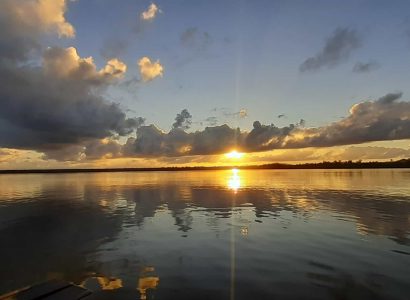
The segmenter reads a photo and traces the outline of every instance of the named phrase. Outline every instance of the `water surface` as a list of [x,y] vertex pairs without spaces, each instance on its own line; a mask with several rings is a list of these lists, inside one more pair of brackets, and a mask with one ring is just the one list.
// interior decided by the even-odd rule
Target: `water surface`
[[111,296],[115,299],[384,299],[407,299],[410,294],[410,170],[229,170],[221,171],[102,173],[0,175],[0,294],[20,287],[54,278],[68,280],[97,292],[101,300]]

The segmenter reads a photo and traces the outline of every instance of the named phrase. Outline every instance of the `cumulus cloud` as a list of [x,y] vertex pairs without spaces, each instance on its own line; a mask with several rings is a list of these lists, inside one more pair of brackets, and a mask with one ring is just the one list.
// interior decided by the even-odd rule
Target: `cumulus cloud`
[[112,158],[122,157],[123,145],[116,140],[111,138],[105,138],[103,139],[97,139],[87,140],[80,144],[76,144],[68,145],[62,148],[52,149],[47,150],[43,156],[43,159],[47,160],[68,161],[78,162],[88,160],[92,160]]
[[151,81],[157,77],[162,77],[163,75],[163,66],[161,65],[159,60],[155,61],[156,62],[151,61],[151,59],[147,57],[143,57],[138,61],[138,65],[140,69],[141,79],[145,82]]
[[108,61],[106,65],[101,70],[97,71],[97,68],[92,57],[82,58],[78,55],[77,50],[73,47],[65,48],[53,47],[46,50],[43,56],[43,67],[46,74],[50,76],[56,76],[62,78],[69,78],[77,80],[90,81],[95,83],[109,81],[116,78],[120,78],[125,74],[127,67],[123,62],[115,58]]
[[[358,103],[352,107],[348,116],[327,126],[306,129],[304,121],[282,127],[254,122],[252,130],[248,132],[226,125],[212,126],[193,132],[186,132],[191,123],[191,114],[185,109],[178,114],[170,132],[165,132],[153,125],[144,125],[144,118],[129,118],[119,104],[108,101],[103,96],[106,89],[124,76],[127,66],[117,58],[110,58],[104,66],[98,69],[92,57],[81,57],[75,48],[50,47],[45,49],[37,42],[50,33],[63,37],[73,37],[76,31],[65,19],[66,1],[56,0],[27,0],[23,1],[3,0],[0,5],[0,148],[28,149],[44,153],[46,159],[77,161],[105,158],[126,157],[203,155],[224,153],[234,148],[248,153],[276,149],[285,149],[357,144],[374,141],[405,139],[410,138],[410,102],[400,101],[402,93],[392,93],[375,100]],[[352,50],[360,44],[355,32],[347,29],[338,29],[328,41],[323,51],[307,64],[320,67],[334,65],[347,57]],[[148,57],[143,57],[138,63],[143,81],[149,81],[163,74],[163,68],[159,61],[152,62]],[[247,111],[243,109],[230,115],[243,118],[247,116]],[[120,143],[119,136],[128,136],[136,130],[136,135],[128,138],[125,144]]]
[[100,70],[99,74],[106,77],[122,78],[126,72],[127,71],[127,67],[125,63],[116,58],[113,58],[108,61],[104,68]]
[[142,12],[140,16],[141,19],[146,21],[153,20],[156,16],[157,14],[161,12],[161,11],[157,5],[153,3],[151,3],[147,9],[147,10]]
[[322,147],[340,145],[356,144],[373,141],[392,140],[396,140],[410,138],[410,102],[398,101],[402,95],[401,93],[390,93],[374,101],[367,101],[356,104],[351,107],[349,115],[341,120],[333,123],[327,126],[316,128],[309,128],[297,131],[286,140],[285,146],[291,148],[297,148],[310,146],[317,147]]
[[298,123],[279,128],[273,124],[265,125],[256,120],[253,124],[253,128],[250,132],[242,131],[237,128],[232,128],[227,125],[208,127],[201,131],[188,133],[180,128],[175,128],[167,133],[160,130],[153,125],[140,127],[137,131],[137,136],[127,143],[128,155],[160,156],[204,155],[225,153],[233,148],[246,152],[258,152],[279,149],[292,149],[314,147],[324,147],[357,144],[375,141],[406,139],[410,138],[410,102],[400,101],[401,93],[391,93],[373,101],[367,101],[356,104],[351,108],[348,116],[327,126],[312,128],[305,128],[305,121],[301,119]]
[[310,57],[303,62],[299,68],[301,72],[313,71],[318,70],[324,67],[330,68],[335,66],[347,60],[352,52],[357,49],[361,46],[361,39],[356,31],[352,29],[346,28],[337,28],[330,37],[326,39],[323,49],[314,56]]
[[175,129],[179,128],[184,129],[189,129],[192,123],[192,116],[188,111],[187,109],[184,109],[180,112],[182,113],[178,113],[175,119],[175,123],[173,124],[173,128]]
[[223,153],[227,148],[231,148],[236,145],[237,135],[240,134],[239,129],[233,129],[226,125],[211,127],[207,127],[202,131],[197,131],[192,133],[188,133],[179,128],[174,128],[168,133],[162,131],[153,125],[145,126],[140,127],[137,131],[137,137],[129,139],[126,145],[127,151],[123,151],[132,157],[132,155],[153,156],[175,156]]
[[26,58],[33,53],[42,49],[38,39],[45,33],[55,33],[61,37],[75,37],[75,28],[65,19],[64,15],[67,8],[67,1],[63,0],[28,0],[24,1],[8,0],[1,0],[0,5],[0,59],[4,61],[7,60],[17,60]]
[[2,8],[6,9],[6,13],[9,15],[10,19],[18,19],[18,25],[25,28],[25,29],[32,28],[31,30],[42,32],[56,32],[61,37],[74,37],[75,33],[74,27],[69,23],[66,20],[64,15],[66,11],[67,1],[65,0],[29,0],[25,1],[7,0],[2,0]]
[[[48,154],[65,148],[80,149],[87,142],[129,134],[141,124],[139,118],[128,118],[118,104],[107,101],[102,95],[107,87],[121,78],[126,71],[126,65],[118,59],[112,58],[101,69],[97,69],[92,57],[81,58],[74,47],[65,48],[57,47],[42,48],[38,43],[46,34],[53,33],[63,37],[74,37],[74,28],[65,19],[66,1],[55,0],[21,1],[0,1],[0,147],[36,150]],[[32,64],[33,59],[39,64]]]
[[358,62],[353,66],[353,70],[352,71],[356,73],[365,73],[373,71],[379,69],[380,67],[379,63],[378,63],[375,61],[370,61],[365,63],[361,62]]

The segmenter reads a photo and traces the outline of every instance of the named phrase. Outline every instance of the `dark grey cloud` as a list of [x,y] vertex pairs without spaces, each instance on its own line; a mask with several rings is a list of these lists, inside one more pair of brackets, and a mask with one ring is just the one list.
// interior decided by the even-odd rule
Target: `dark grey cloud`
[[280,114],[276,117],[280,119],[281,118],[283,118],[287,116],[284,114]]
[[174,156],[220,154],[235,149],[246,152],[256,152],[277,149],[291,149],[313,147],[328,147],[332,146],[356,144],[375,141],[406,139],[410,138],[410,102],[400,101],[401,93],[390,93],[374,101],[367,101],[356,104],[351,108],[348,116],[327,126],[312,128],[305,128],[305,121],[301,119],[298,123],[279,128],[273,124],[265,125],[256,120],[253,124],[253,129],[249,132],[241,131],[237,128],[232,128],[227,125],[208,127],[201,131],[192,132],[188,133],[180,129],[173,129],[168,133],[162,131],[153,125],[139,127],[136,138],[130,138],[127,144],[127,155],[134,156]]
[[41,47],[37,39],[39,36],[39,29],[31,27],[22,22],[18,22],[16,15],[16,7],[11,0],[5,0],[0,2],[0,59],[4,62],[7,60],[15,61],[27,58],[32,51],[38,51]]
[[173,123],[173,128],[175,129],[179,128],[184,129],[189,129],[192,123],[192,116],[188,111],[187,109],[183,109],[180,114],[179,112],[175,118],[175,123]]
[[352,71],[356,73],[365,73],[370,72],[376,70],[380,68],[380,64],[375,61],[370,61],[365,63],[361,62],[357,62],[353,67]]
[[242,131],[238,128],[232,128],[225,124],[218,126],[210,126],[202,130],[187,132],[183,129],[184,119],[178,118],[180,126],[172,128],[169,132],[165,132],[153,125],[143,126],[141,121],[135,137],[130,137],[125,144],[121,144],[117,141],[112,139],[100,139],[88,140],[80,144],[75,144],[65,148],[48,149],[46,158],[62,160],[79,160],[118,157],[175,157],[199,155],[211,155],[225,153],[234,149],[245,152],[258,152],[277,149],[299,149],[313,147],[326,147],[357,144],[375,141],[406,139],[410,138],[410,102],[400,101],[401,93],[390,93],[374,101],[366,101],[353,105],[348,116],[327,126],[306,128],[303,118],[298,123],[279,128],[273,124],[267,125],[255,120],[252,131]]
[[[127,135],[141,124],[138,118],[128,118],[118,104],[108,102],[99,94],[108,84],[105,76],[100,77],[88,76],[87,66],[81,67],[68,77],[59,77],[55,74],[46,72],[41,68],[35,68],[28,66],[8,66],[0,63],[0,103],[1,107],[0,118],[3,123],[1,139],[1,146],[7,147],[44,149],[59,144],[77,143],[88,138],[105,138],[116,134],[121,135]],[[19,137],[17,141],[14,137]]]
[[335,66],[347,60],[352,52],[360,47],[362,43],[360,37],[356,31],[352,29],[346,28],[337,28],[330,37],[326,39],[323,49],[314,56],[308,58],[300,65],[299,69],[301,72],[314,71],[318,70],[324,67],[330,68]]
[[2,0],[0,3],[0,58],[3,63],[8,60],[14,61],[26,59],[32,55],[39,52],[42,47],[38,40],[46,33],[52,33],[56,34],[60,37],[66,37],[70,38],[75,36],[75,30],[73,26],[65,20],[66,1],[59,1],[57,4],[52,1],[26,1]]
[[350,109],[350,115],[339,121],[323,127],[315,128],[308,128],[297,132],[303,135],[297,139],[291,139],[286,143],[286,147],[291,148],[298,148],[310,146],[315,147],[323,147],[341,145],[356,144],[373,141],[394,140],[405,139],[410,138],[410,102],[398,101],[402,95],[401,93],[390,93],[374,101],[367,101],[356,104]]
[[163,132],[154,125],[144,126],[140,127],[137,131],[137,137],[129,139],[125,146],[126,150],[124,151],[125,155],[134,156],[176,156],[223,153],[229,148],[237,146],[241,136],[239,129],[234,129],[225,124],[220,126],[208,127],[201,131],[197,131],[192,133],[188,133],[181,129],[173,129],[167,133]]
[[[63,19],[52,23],[45,14],[64,14],[65,2],[55,5],[50,2],[48,10],[43,12],[43,7],[33,1],[29,3],[19,1],[3,0],[0,5],[0,147],[27,149],[45,152],[58,150],[68,146],[81,147],[88,141],[127,135],[142,124],[140,118],[128,118],[119,104],[108,101],[102,96],[107,87],[116,82],[126,72],[126,65],[116,59],[109,60],[106,66],[98,71],[92,60],[79,57],[75,48],[50,47],[44,50],[36,42],[51,31],[61,36],[73,36],[74,28]],[[32,20],[24,20],[21,15],[33,13],[32,9],[39,10],[39,18]],[[32,64],[32,60],[40,62],[36,65]]]

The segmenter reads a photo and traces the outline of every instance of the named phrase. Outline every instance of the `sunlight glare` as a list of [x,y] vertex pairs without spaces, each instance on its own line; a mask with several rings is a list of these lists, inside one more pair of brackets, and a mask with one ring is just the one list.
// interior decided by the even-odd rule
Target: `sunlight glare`
[[228,185],[229,189],[233,190],[236,193],[240,187],[241,185],[241,180],[239,174],[239,170],[237,169],[232,169],[231,171],[232,173],[228,180]]
[[230,152],[225,154],[226,157],[232,159],[239,159],[243,157],[244,155],[244,153],[240,153],[235,150],[234,150]]

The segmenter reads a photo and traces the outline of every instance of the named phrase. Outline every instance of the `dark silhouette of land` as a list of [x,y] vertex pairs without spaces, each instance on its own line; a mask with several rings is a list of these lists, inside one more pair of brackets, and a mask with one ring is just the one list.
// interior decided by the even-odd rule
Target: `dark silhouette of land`
[[207,167],[203,166],[185,167],[168,167],[146,168],[125,168],[83,169],[79,168],[73,169],[41,169],[19,170],[0,170],[0,174],[40,173],[73,173],[96,172],[136,172],[159,171],[184,171],[207,170],[225,170],[234,168],[245,169],[323,169],[373,169],[396,168],[410,168],[410,158],[393,161],[382,162],[378,161],[370,161],[364,162],[360,161],[325,161],[318,163],[289,164],[277,163],[258,165],[238,166],[234,165],[228,166],[217,166]]

